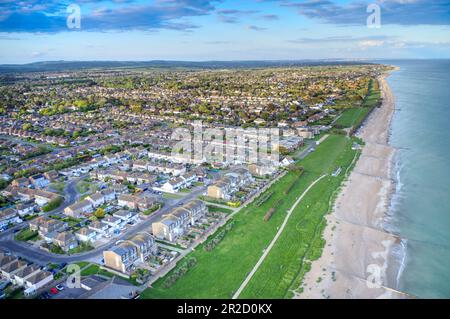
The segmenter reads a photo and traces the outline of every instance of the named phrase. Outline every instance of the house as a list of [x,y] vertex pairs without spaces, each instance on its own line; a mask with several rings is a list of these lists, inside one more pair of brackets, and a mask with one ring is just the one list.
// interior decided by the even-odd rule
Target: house
[[128,240],[130,243],[137,247],[138,254],[140,261],[145,262],[148,257],[148,256],[156,254],[157,250],[157,246],[153,237],[150,233],[146,232],[140,232],[133,237]]
[[0,212],[0,229],[5,228],[10,224],[12,224],[21,223],[22,221],[18,215],[16,210],[12,208],[8,208],[1,211]]
[[[44,216],[44,220],[41,221],[43,222],[36,221],[38,225],[38,229],[37,229],[40,235],[43,236],[47,234],[59,231],[64,229],[67,227],[67,223],[64,222],[59,220],[52,219],[46,218]],[[34,220],[30,221],[29,225],[31,230],[34,230],[36,224],[34,224],[30,223],[42,217],[39,217]]]
[[223,177],[217,181],[213,184],[207,187],[207,196],[212,198],[221,199],[230,199],[232,194],[232,186],[231,181],[228,177]]
[[121,219],[123,224],[125,224],[129,222],[137,222],[139,219],[139,214],[132,211],[126,210],[120,210],[113,213],[113,217],[115,217]]
[[183,209],[187,210],[189,214],[190,222],[192,225],[196,223],[199,219],[205,216],[208,211],[208,209],[206,205],[203,201],[199,200],[194,200],[189,202],[182,206]]
[[249,171],[253,176],[262,177],[269,176],[273,175],[276,171],[276,167],[272,165],[256,164],[249,164],[248,167]]
[[116,194],[115,190],[111,188],[108,188],[101,191],[102,196],[103,195],[105,202],[109,202],[115,200],[116,198]]
[[26,262],[22,260],[16,260],[8,264],[4,265],[0,267],[0,271],[3,277],[9,280],[12,280],[15,273],[19,271],[21,269],[27,266],[27,262]]
[[172,242],[176,240],[179,236],[183,234],[183,229],[180,224],[180,221],[174,216],[169,215],[160,219],[159,221],[152,223],[152,232],[155,237],[161,239],[167,240]]
[[31,264],[18,270],[18,271],[14,273],[12,280],[13,283],[19,286],[21,286],[25,285],[25,280],[29,277],[35,274],[40,271],[40,267],[36,266],[38,265]]
[[14,187],[25,188],[30,186],[31,185],[30,180],[24,177],[20,178],[19,178],[12,181],[11,185]]
[[118,230],[122,228],[122,220],[119,218],[113,216],[107,215],[102,221],[109,226],[110,226],[113,231],[116,230]]
[[58,172],[54,170],[53,170],[46,172],[43,174],[45,178],[51,182],[53,182],[57,180],[59,176]]
[[25,279],[25,285],[26,289],[24,290],[24,294],[27,296],[34,294],[36,291],[53,281],[53,274],[50,272],[41,270],[29,276]]
[[66,231],[64,232],[58,233],[53,239],[53,243],[58,246],[66,252],[77,247],[78,246],[78,242],[74,234]]
[[125,241],[126,242],[122,242],[108,250],[105,250],[103,253],[104,262],[106,267],[119,271],[126,274],[131,267],[138,258],[138,248],[133,244],[129,242]]
[[55,200],[60,197],[59,195],[54,193],[37,189],[39,190],[29,190],[32,191],[32,195],[36,203],[41,207],[54,200]]
[[109,235],[110,231],[110,226],[107,224],[99,221],[95,221],[88,225],[88,228],[94,231],[99,235],[107,237]]
[[185,180],[180,177],[175,177],[163,184],[163,185],[161,188],[162,191],[170,193],[175,193],[182,189],[185,184]]
[[34,213],[36,208],[36,204],[34,202],[30,201],[31,202],[20,203],[16,205],[16,208],[17,212],[21,217],[29,215]]
[[97,192],[93,194],[86,197],[85,200],[89,201],[93,207],[94,208],[96,208],[104,204],[105,203],[105,199],[104,195],[100,192]]
[[152,223],[152,229],[153,235],[157,238],[167,240],[172,242],[182,235],[189,226],[194,225],[199,219],[205,215],[208,210],[204,202],[198,200],[194,200],[172,210],[169,214],[165,215],[158,221]]
[[88,228],[84,227],[75,232],[75,235],[76,239],[82,242],[93,242],[97,240],[97,233],[95,230]]
[[93,207],[92,202],[86,199],[79,202],[73,204],[69,206],[64,209],[64,214],[71,217],[75,218],[79,218],[85,214],[89,214],[93,212]]
[[2,267],[14,262],[18,260],[15,256],[6,255],[2,253],[0,253],[0,267]]
[[282,167],[283,166],[285,167],[295,163],[295,162],[290,156],[286,156],[280,163]]
[[154,206],[156,204],[156,200],[152,198],[144,196],[138,196],[126,194],[121,194],[118,198],[118,205],[122,207],[127,207],[130,209],[138,210],[143,211],[147,210]]
[[38,174],[34,175],[29,178],[32,185],[37,188],[43,188],[49,185],[50,183],[51,182],[47,179],[45,177],[43,174]]

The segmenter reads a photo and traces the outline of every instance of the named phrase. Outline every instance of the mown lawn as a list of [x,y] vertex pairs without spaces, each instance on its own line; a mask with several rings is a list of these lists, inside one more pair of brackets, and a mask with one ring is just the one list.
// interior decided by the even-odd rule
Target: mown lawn
[[379,88],[379,83],[375,80],[371,80],[370,85],[369,83],[368,93],[363,102],[361,107],[357,107],[346,109],[333,125],[340,126],[344,128],[349,128],[359,126],[364,120],[373,107],[377,105],[381,97],[381,92]]
[[345,128],[350,128],[354,126],[354,125],[362,120],[363,120],[370,110],[370,108],[364,107],[359,107],[355,108],[350,108],[344,111],[343,113],[334,124]]
[[[244,298],[292,298],[292,291],[298,288],[304,273],[304,268],[308,267],[308,263],[320,256],[325,243],[321,235],[326,223],[324,216],[331,211],[332,200],[345,176],[343,173],[336,177],[328,176],[320,181],[312,188],[293,212],[283,232],[266,258],[239,297]],[[351,150],[351,145],[349,141],[343,151],[335,160],[331,167],[341,167],[345,168],[351,165],[355,152]],[[314,168],[314,163],[305,161],[305,170]]]
[[[182,277],[177,280],[171,287],[163,289],[164,277],[154,283],[153,288],[143,291],[142,298],[231,298],[260,257],[263,251],[271,241],[289,209],[298,197],[309,185],[322,174],[332,172],[342,163],[341,156],[351,151],[351,141],[343,136],[331,135],[311,154],[299,164],[305,167],[305,172],[300,178],[293,172],[288,173],[265,192],[273,192],[271,198],[258,207],[254,204],[250,204],[233,217],[234,227],[212,251],[206,252],[201,245],[192,253],[187,256],[197,258],[197,265]],[[263,221],[264,216],[271,207],[276,210],[268,222]],[[318,201],[328,204],[328,198],[316,197],[312,196]],[[300,268],[300,262],[297,258],[294,265],[285,265]],[[286,187],[294,184],[289,193],[285,194]],[[310,243],[314,240],[305,236],[305,243]],[[297,241],[298,246],[302,244]]]

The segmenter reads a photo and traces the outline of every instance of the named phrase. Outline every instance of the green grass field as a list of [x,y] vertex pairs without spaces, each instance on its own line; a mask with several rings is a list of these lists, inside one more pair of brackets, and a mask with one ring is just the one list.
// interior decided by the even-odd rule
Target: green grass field
[[[254,204],[250,204],[233,217],[234,227],[213,251],[207,252],[201,246],[187,256],[197,258],[197,265],[167,289],[163,289],[164,277],[155,282],[152,288],[145,290],[142,295],[143,298],[231,298],[258,260],[274,236],[286,215],[287,211],[308,186],[322,174],[333,172],[338,166],[345,167],[354,156],[356,152],[351,150],[352,141],[344,136],[331,135],[315,151],[298,164],[306,169],[300,179],[296,173],[290,172],[265,192],[273,192],[271,198],[258,207]],[[292,215],[283,235],[244,292],[243,296],[254,297],[286,297],[288,291],[298,278],[301,256],[310,255],[308,247],[315,247],[320,236],[319,226],[323,220],[323,215],[328,211],[329,195],[338,187],[341,180],[331,181],[327,177],[327,182],[317,184],[305,198]],[[272,216],[268,222],[263,221],[264,216],[275,203],[278,203]],[[274,258],[280,258],[285,271],[280,274],[279,265],[272,266]],[[286,185],[294,184],[289,194],[284,193]],[[298,227],[300,227],[302,236],[299,241]],[[289,242],[293,237],[295,242]],[[268,289],[260,288],[266,285]],[[305,216],[304,210],[309,211]],[[266,273],[268,277],[262,278]],[[268,288],[268,282],[272,287]]]
[[354,126],[355,124],[360,122],[366,117],[370,110],[370,108],[364,107],[359,107],[357,108],[350,108],[344,111],[342,114],[335,123],[335,125],[337,125],[341,126],[345,128],[350,128]]
[[364,100],[361,107],[357,107],[346,109],[342,114],[336,121],[334,125],[343,127],[344,128],[350,128],[359,126],[364,120],[372,108],[376,106],[381,97],[381,94],[378,81],[372,80],[369,85],[368,94]]

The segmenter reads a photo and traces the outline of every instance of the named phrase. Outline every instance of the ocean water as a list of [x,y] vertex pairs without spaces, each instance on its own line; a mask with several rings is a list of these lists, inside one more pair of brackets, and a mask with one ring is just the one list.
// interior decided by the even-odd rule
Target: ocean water
[[411,60],[407,61],[383,61],[402,68],[387,78],[396,99],[396,111],[392,121],[390,144],[399,149],[395,161],[395,177],[397,181],[397,189],[392,201],[389,223],[389,228],[404,238],[401,270],[397,278],[397,288],[420,298],[450,298],[450,60]]

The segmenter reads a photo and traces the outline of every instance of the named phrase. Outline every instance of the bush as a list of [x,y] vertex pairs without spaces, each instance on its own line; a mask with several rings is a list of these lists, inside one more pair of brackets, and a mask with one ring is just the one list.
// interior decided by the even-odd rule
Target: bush
[[193,268],[197,264],[197,260],[195,257],[191,257],[177,268],[174,270],[172,274],[168,276],[163,285],[163,287],[167,289],[168,288],[172,286],[176,281],[189,271],[189,269]]
[[45,212],[49,212],[57,208],[62,204],[63,200],[63,198],[59,196],[57,198],[49,202],[49,203],[42,207],[42,210]]

